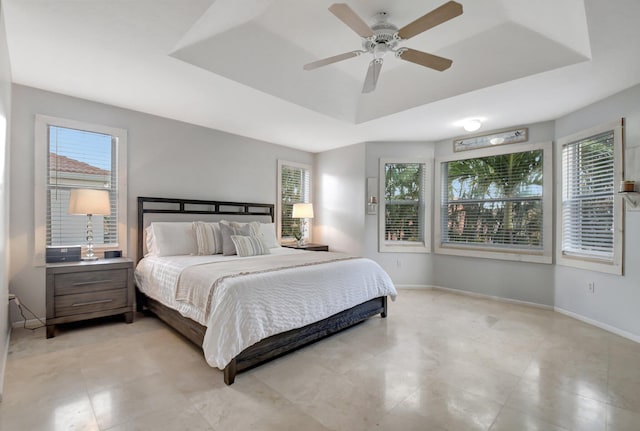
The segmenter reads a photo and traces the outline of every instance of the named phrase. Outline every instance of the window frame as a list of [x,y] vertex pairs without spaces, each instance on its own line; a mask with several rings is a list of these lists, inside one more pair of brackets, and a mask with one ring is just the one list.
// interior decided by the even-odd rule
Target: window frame
[[[553,194],[553,149],[552,142],[546,140],[545,142],[504,145],[457,153],[436,158],[435,167],[434,234],[434,249],[437,254],[516,261],[550,264],[553,262]],[[442,244],[442,186],[443,182],[442,173],[442,164],[448,162],[530,151],[543,150],[543,157],[542,236],[542,248],[535,250],[503,248],[489,245],[485,246],[480,245],[472,247],[461,244],[448,243]]]
[[[117,231],[118,239],[117,243],[106,246],[95,244],[94,251],[98,254],[111,249],[120,249],[125,257],[128,249],[127,209],[127,131],[123,129],[51,116],[36,114],[35,121],[34,158],[35,183],[34,212],[34,265],[39,266],[45,264],[47,209],[47,181],[48,177],[47,164],[49,152],[48,130],[49,126],[73,129],[109,135],[116,138],[117,188],[118,192],[117,201],[118,208],[117,221]],[[87,245],[83,243],[82,247],[83,253]]]
[[[379,158],[379,170],[378,229],[378,251],[381,253],[431,253],[431,238],[432,236],[431,215],[433,177],[433,159],[425,158]],[[424,198],[423,212],[422,216],[424,221],[423,234],[422,241],[414,243],[393,241],[388,241],[385,239],[386,213],[386,201],[385,197],[386,179],[386,173],[385,166],[392,163],[422,164],[424,171],[423,175],[424,183],[423,200]]]
[[[624,120],[619,120],[603,124],[557,139],[556,151],[558,180],[556,186],[556,261],[559,265],[600,272],[618,275],[623,275],[624,225],[624,206],[622,198],[617,192],[617,187],[624,178]],[[614,153],[613,194],[614,223],[613,248],[613,256],[611,260],[599,258],[592,256],[566,255],[563,251],[564,228],[562,223],[563,215],[563,149],[565,145],[577,142],[613,130]]]
[[[276,229],[278,241],[295,242],[295,237],[282,237],[282,171],[283,167],[287,167],[303,169],[307,170],[309,173],[309,196],[305,203],[313,203],[313,166],[308,164],[283,160],[279,159],[277,163],[277,181],[276,218]],[[302,238],[308,242],[312,242],[313,230],[313,219],[307,219],[306,235]]]

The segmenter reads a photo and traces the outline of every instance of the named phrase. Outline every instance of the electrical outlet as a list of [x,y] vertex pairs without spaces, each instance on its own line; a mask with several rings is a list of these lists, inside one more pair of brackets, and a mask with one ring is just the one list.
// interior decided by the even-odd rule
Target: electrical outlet
[[596,293],[595,292],[595,282],[589,282],[588,285],[588,292],[592,294]]

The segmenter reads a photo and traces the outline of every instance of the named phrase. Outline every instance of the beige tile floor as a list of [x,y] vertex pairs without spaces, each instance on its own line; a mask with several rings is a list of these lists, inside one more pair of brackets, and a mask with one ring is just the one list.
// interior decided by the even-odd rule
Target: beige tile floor
[[223,384],[221,372],[207,366],[198,350],[154,318],[140,315],[132,326],[117,320],[62,327],[55,338],[46,340],[42,329],[34,332],[16,329],[12,335],[5,380],[4,400],[0,405],[0,430],[49,430],[313,430],[501,430],[640,430],[640,345],[551,311],[436,291],[404,290],[391,306],[388,319],[374,317],[363,324],[243,374],[229,388]]

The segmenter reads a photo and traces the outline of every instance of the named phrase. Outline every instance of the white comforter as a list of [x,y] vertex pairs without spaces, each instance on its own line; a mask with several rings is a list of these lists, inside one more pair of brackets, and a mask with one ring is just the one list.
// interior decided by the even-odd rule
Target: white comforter
[[[260,256],[249,258],[214,255],[203,256],[147,257],[140,262],[136,270],[136,281],[139,288],[149,296],[207,327],[203,347],[207,363],[222,369],[241,351],[267,337],[315,322],[376,297],[389,295],[394,300],[397,293],[388,275],[372,260],[359,258],[266,272],[262,272],[226,278],[217,284],[211,295],[210,310],[175,299],[182,272],[191,266],[207,264],[222,265],[226,262],[241,259],[249,265],[253,259],[274,259],[273,255]],[[273,254],[314,253],[284,248],[271,249]],[[213,285],[213,280],[207,280],[201,288],[210,289]]]

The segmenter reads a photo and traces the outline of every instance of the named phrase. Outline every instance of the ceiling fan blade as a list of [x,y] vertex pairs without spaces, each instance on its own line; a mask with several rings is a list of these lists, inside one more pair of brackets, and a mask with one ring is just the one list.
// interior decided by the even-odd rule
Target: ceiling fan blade
[[363,87],[362,93],[367,93],[371,92],[375,90],[380,73],[383,62],[382,59],[375,59],[370,62]]
[[304,70],[311,70],[330,64],[351,58],[360,55],[362,51],[352,51],[349,52],[330,57],[312,62],[307,64],[303,66]]
[[345,3],[335,3],[329,7],[329,11],[333,13],[336,17],[342,21],[355,32],[362,37],[365,38],[375,36],[369,25],[364,21]]
[[443,71],[452,66],[452,60],[409,48],[401,48],[396,55],[403,60],[407,61],[439,71]]
[[462,5],[454,1],[449,1],[405,26],[398,31],[398,36],[402,39],[408,39],[462,14],[463,10]]

